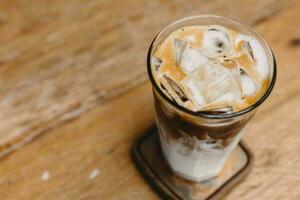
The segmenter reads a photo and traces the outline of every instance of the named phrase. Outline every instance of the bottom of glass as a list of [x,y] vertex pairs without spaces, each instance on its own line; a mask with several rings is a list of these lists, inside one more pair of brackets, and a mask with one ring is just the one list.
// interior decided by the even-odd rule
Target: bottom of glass
[[201,182],[212,178],[217,176],[220,172],[224,166],[225,162],[234,148],[238,143],[241,137],[242,132],[238,133],[229,145],[223,148],[217,148],[212,144],[206,142],[208,141],[201,141],[195,139],[194,144],[198,144],[192,148],[186,145],[179,140],[167,141],[160,133],[160,141],[162,150],[165,158],[170,167],[175,174],[181,177],[190,181]]
[[217,176],[206,181],[198,182],[188,181],[174,174],[163,156],[156,127],[153,126],[144,134],[135,141],[133,148],[133,158],[136,165],[141,174],[159,196],[163,199],[186,200],[219,200],[224,199],[225,194],[229,192],[237,184],[245,178],[251,168],[253,160],[253,157],[248,148],[241,144],[236,145],[236,146],[230,154],[221,171]]

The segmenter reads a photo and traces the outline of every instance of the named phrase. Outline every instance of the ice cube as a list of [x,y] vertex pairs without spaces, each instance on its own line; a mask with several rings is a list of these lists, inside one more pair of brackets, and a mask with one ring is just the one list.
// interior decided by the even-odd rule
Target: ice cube
[[199,71],[200,75],[200,78],[202,82],[202,89],[203,95],[205,99],[208,103],[220,100],[232,101],[240,99],[241,95],[241,93],[240,89],[236,83],[236,82],[232,77],[231,72],[227,69],[219,64],[210,62],[210,63],[205,64]]
[[[218,114],[214,112],[217,111],[222,111],[224,114],[225,110],[227,112],[231,112],[233,111],[233,107],[232,106],[233,102],[232,101],[217,99],[219,100],[209,103],[208,103],[202,106],[197,108],[196,111],[197,112],[201,111],[202,112],[212,112],[216,114]],[[220,112],[217,113],[220,114]]]
[[191,76],[187,76],[182,82],[183,86],[185,87],[188,94],[192,102],[199,107],[205,104],[205,100],[201,91],[201,85],[197,79],[198,78]]
[[238,61],[234,58],[231,59],[227,58],[222,61],[222,65],[230,71],[230,74],[228,75],[232,76],[232,79],[234,79],[237,86],[240,90],[242,92],[241,75],[240,70],[240,66]]
[[162,90],[166,95],[166,96],[172,100],[174,100],[174,99],[167,89],[167,85],[166,87],[164,82],[162,82],[161,81],[160,86]]
[[174,54],[176,66],[179,66],[181,61],[182,55],[184,51],[187,46],[188,45],[186,41],[178,39],[175,38],[173,42],[174,44]]
[[268,76],[269,71],[268,64],[268,60],[265,51],[262,46],[257,39],[253,38],[252,39],[250,42],[253,51],[253,55],[256,61],[256,71],[257,71],[260,78],[262,79]]
[[163,77],[164,81],[165,79],[164,84],[163,82],[165,88],[171,96],[175,99],[177,103],[181,104],[189,100],[183,88],[171,78],[164,74]]
[[200,50],[188,47],[183,51],[180,66],[183,71],[188,74],[193,72],[204,64],[209,61],[209,58],[200,51]]
[[244,71],[243,70],[241,76],[241,80],[242,86],[243,96],[250,96],[254,94],[255,94],[255,91],[256,93],[258,86],[257,88],[257,83]]
[[210,28],[204,33],[203,40],[203,47],[207,53],[213,57],[215,57],[221,55],[227,55],[231,54],[232,50],[232,47],[231,40],[225,29],[221,27],[217,26]]
[[215,114],[220,114],[229,113],[233,112],[233,107],[231,106],[224,106],[226,107],[213,108],[209,109],[205,109],[205,111],[203,111],[204,113]]
[[155,71],[158,71],[160,67],[162,64],[162,59],[159,58],[155,56],[152,56],[151,61],[153,68],[154,66]]
[[241,47],[245,49],[243,50],[248,53],[247,54],[254,60],[254,56],[253,51],[249,42],[250,41],[245,41],[247,42],[244,42],[242,46],[244,47]]
[[235,41],[236,45],[240,45],[241,43],[242,52],[246,52],[253,61],[255,61],[254,70],[250,71],[249,70],[251,69],[244,69],[250,76],[258,81],[262,80],[264,78],[268,75],[269,71],[268,64],[268,60],[265,52],[262,45],[260,43],[256,38],[241,34],[238,34]]

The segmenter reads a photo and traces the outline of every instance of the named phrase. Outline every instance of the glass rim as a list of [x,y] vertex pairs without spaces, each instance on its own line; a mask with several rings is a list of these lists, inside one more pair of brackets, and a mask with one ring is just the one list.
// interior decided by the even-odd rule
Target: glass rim
[[[273,52],[265,40],[257,33],[253,31],[250,27],[246,26],[239,22],[233,19],[227,17],[212,15],[197,15],[183,18],[176,21],[168,25],[161,31],[157,34],[151,43],[147,55],[147,70],[149,78],[151,82],[152,86],[159,95],[165,100],[180,111],[187,113],[193,116],[211,119],[222,119],[231,118],[243,115],[253,110],[265,101],[270,94],[274,87],[276,81],[277,73],[277,67],[275,58]],[[213,18],[226,20],[234,24],[236,24],[247,29],[248,30],[253,33],[263,41],[268,48],[270,52],[269,52],[273,59],[271,60],[274,62],[269,64],[273,64],[273,71],[272,78],[267,89],[263,95],[253,104],[239,111],[230,113],[215,114],[211,114],[201,111],[195,112],[184,107],[178,104],[174,101],[167,97],[165,93],[161,91],[154,78],[151,67],[151,56],[153,45],[157,38],[163,33],[171,27],[179,23],[192,19],[196,19],[197,18]]]

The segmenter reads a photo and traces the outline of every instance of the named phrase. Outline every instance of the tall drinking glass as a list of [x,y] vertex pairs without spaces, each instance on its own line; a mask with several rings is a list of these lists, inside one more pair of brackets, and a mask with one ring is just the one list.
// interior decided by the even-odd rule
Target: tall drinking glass
[[[162,150],[165,158],[174,173],[181,177],[189,180],[198,182],[212,178],[218,175],[229,155],[239,142],[244,132],[244,128],[255,113],[257,109],[267,98],[271,92],[275,83],[276,75],[276,65],[274,57],[267,43],[256,33],[249,28],[231,19],[217,16],[204,15],[185,18],[171,24],[161,31],[156,37],[152,43],[148,52],[147,63],[148,74],[152,84],[156,114],[156,123],[158,128]],[[166,96],[161,90],[154,78],[152,71],[152,67],[151,58],[156,49],[173,31],[188,25],[218,25],[226,27],[256,38],[262,45],[267,56],[269,72],[266,91],[259,99],[250,106],[242,110],[237,112],[218,114],[203,112],[194,112],[179,105]]]

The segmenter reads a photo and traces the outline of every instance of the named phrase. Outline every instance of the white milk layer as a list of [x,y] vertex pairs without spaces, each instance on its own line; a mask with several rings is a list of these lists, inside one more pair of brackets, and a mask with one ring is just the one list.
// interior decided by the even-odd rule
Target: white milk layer
[[217,176],[223,167],[226,160],[230,153],[240,140],[243,131],[239,132],[230,144],[224,148],[215,149],[211,144],[206,144],[205,141],[197,140],[196,143],[197,148],[191,149],[185,146],[178,140],[174,141],[171,143],[167,142],[161,135],[160,138],[163,153],[169,165],[174,172],[180,176],[184,178],[189,180],[198,182],[206,180]]

